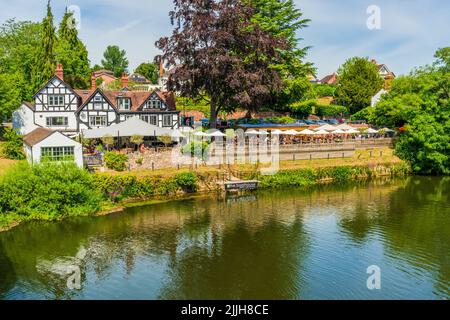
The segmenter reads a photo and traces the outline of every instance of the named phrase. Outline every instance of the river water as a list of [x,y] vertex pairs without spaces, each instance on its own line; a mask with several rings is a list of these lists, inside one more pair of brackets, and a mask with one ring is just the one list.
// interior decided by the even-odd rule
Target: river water
[[0,299],[450,299],[450,178],[413,177],[398,180],[381,180],[344,185],[322,186],[309,189],[291,189],[273,190],[226,198],[202,197],[128,209],[124,212],[101,217],[76,218],[54,223],[27,223],[0,235]]

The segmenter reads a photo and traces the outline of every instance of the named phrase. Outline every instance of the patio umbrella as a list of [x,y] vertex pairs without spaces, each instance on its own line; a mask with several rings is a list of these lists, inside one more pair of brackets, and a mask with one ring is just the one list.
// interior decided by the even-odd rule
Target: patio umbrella
[[226,134],[225,134],[218,130],[213,130],[209,132],[208,131],[207,136],[212,137],[226,137]]
[[378,132],[378,131],[372,128],[370,128],[365,132],[368,134],[377,134]]
[[172,138],[184,138],[185,136],[178,130],[174,130],[171,135]]
[[353,127],[347,124],[340,124],[342,125],[338,125],[335,129],[340,129],[345,131],[354,129]]
[[289,130],[285,132],[285,134],[290,135],[298,135],[299,133],[299,132],[293,129],[291,130]]
[[171,136],[173,130],[152,125],[136,117],[133,117],[123,122],[106,127],[99,128],[97,129],[83,130],[83,136],[86,138],[101,138],[105,136],[124,137],[130,137],[134,135],[138,135],[146,137],[149,136]]
[[335,134],[345,134],[346,132],[340,129],[338,129],[332,132],[330,133]]
[[324,125],[313,130],[316,131],[333,131],[337,129],[335,126],[328,124],[326,125]]
[[201,131],[198,132],[194,133],[194,136],[201,137],[205,137],[209,135]]
[[347,134],[357,134],[361,133],[357,130],[352,128],[353,129],[347,130],[344,132]]
[[259,132],[253,129],[249,130],[248,130],[244,133],[247,135],[258,135],[259,133]]
[[258,133],[261,135],[269,135],[269,133],[265,130],[260,130]]
[[383,131],[387,133],[391,133],[395,132],[395,131],[386,127],[386,128],[381,129],[380,131]]
[[323,130],[319,130],[321,131],[317,131],[313,134],[318,135],[328,135],[329,133],[330,132]]
[[278,130],[275,130],[271,131],[271,134],[274,135],[279,135],[284,134],[284,132],[280,130],[276,129]]
[[307,129],[302,131],[299,133],[302,135],[314,135],[315,133],[314,131]]

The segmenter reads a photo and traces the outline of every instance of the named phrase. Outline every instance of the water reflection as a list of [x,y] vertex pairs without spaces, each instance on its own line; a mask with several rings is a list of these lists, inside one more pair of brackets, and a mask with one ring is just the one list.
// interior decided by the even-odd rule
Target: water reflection
[[[0,235],[0,297],[6,299],[303,299],[364,299],[417,298],[433,299],[450,297],[450,203],[449,194],[450,178],[411,178],[397,181],[390,180],[339,186],[323,186],[308,190],[285,190],[260,192],[249,197],[220,200],[205,198],[166,203],[147,207],[130,209],[125,213],[105,217],[73,219],[59,223],[29,223]],[[365,268],[374,263],[381,266],[383,274],[383,291],[371,292],[365,286],[366,277]],[[79,270],[81,290],[68,290],[67,280]]]

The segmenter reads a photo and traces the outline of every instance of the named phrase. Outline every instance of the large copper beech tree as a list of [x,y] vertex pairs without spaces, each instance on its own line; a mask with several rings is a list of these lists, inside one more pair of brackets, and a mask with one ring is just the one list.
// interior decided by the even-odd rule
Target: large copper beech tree
[[282,91],[283,81],[278,72],[272,66],[276,63],[280,63],[284,59],[281,53],[289,48],[287,42],[282,38],[277,38],[257,25],[251,22],[254,9],[240,0],[174,0],[175,9],[169,13],[174,28],[172,36],[159,39],[155,45],[164,52],[156,59],[161,59],[169,66],[176,66],[168,79],[168,90],[179,92],[180,96],[207,99],[211,109],[211,128],[216,126],[218,111],[233,111],[238,107],[250,110],[256,110],[267,101],[274,92]]

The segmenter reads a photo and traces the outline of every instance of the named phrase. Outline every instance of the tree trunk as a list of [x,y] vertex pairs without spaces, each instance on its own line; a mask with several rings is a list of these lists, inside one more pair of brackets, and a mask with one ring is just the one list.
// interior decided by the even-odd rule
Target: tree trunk
[[216,129],[217,127],[217,108],[216,104],[215,99],[211,97],[210,106],[210,128],[212,129]]

